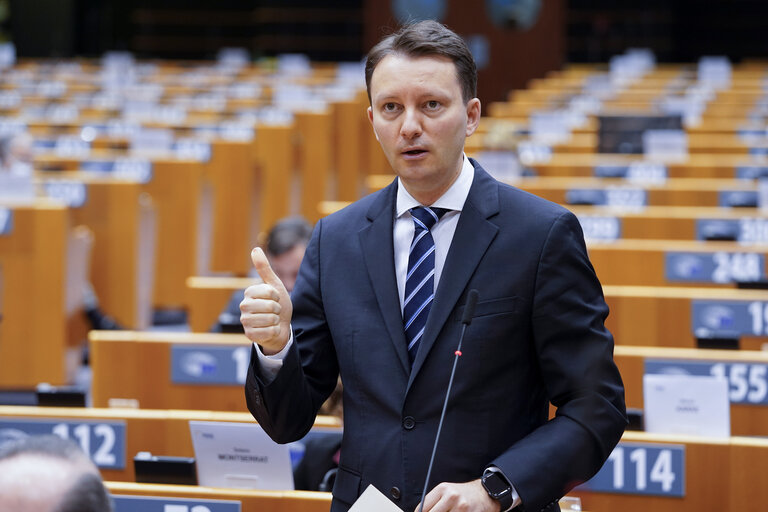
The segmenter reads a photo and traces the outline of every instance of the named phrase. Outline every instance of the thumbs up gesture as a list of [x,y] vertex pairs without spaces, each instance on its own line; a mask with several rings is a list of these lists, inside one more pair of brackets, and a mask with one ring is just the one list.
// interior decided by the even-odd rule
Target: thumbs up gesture
[[244,298],[240,305],[241,315],[240,319],[247,338],[261,346],[264,354],[269,355],[277,353],[283,349],[290,338],[290,324],[292,312],[292,305],[289,294],[282,282],[274,272],[261,248],[255,248],[250,255],[255,268],[263,282],[249,287],[244,291]]

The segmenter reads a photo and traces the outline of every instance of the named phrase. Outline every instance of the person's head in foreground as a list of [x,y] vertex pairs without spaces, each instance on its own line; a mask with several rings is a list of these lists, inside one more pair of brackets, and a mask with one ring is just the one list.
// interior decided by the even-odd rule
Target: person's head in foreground
[[113,510],[110,498],[104,486],[98,469],[77,444],[54,435],[32,436],[6,442],[0,446],[0,512],[109,512]]

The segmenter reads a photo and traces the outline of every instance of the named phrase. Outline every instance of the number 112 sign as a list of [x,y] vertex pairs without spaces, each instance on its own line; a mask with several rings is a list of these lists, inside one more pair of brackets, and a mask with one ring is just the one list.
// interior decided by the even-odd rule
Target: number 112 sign
[[677,497],[685,497],[685,446],[672,444],[626,443],[622,442],[615,448],[602,468],[594,477],[579,488],[599,492]]

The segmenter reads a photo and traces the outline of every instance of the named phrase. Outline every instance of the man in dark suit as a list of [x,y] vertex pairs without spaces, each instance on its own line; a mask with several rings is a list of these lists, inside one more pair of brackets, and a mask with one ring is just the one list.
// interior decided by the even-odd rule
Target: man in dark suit
[[[312,426],[317,410],[334,388],[339,373],[344,384],[344,434],[331,511],[345,511],[371,483],[404,510],[414,510],[419,503],[459,335],[463,310],[469,290],[478,290],[480,298],[463,345],[424,507],[425,511],[557,510],[557,500],[575,485],[594,475],[618,441],[626,424],[623,387],[612,357],[613,339],[603,325],[608,309],[587,254],[578,220],[565,209],[497,181],[463,154],[464,140],[476,130],[480,117],[474,60],[460,37],[435,21],[413,24],[382,40],[368,55],[366,78],[371,105],[367,112],[375,133],[397,177],[391,185],[318,222],[290,298],[258,248],[251,255],[264,283],[247,288],[240,310],[245,333],[255,344],[246,383],[247,407],[269,435],[279,443],[300,439]],[[558,409],[554,418],[548,419],[549,402]]]

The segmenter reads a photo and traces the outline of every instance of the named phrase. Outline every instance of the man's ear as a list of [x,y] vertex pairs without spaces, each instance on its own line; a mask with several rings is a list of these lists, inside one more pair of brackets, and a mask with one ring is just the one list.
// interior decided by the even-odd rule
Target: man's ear
[[373,112],[371,107],[369,106],[367,109],[367,113],[369,121],[371,124],[376,140],[379,141],[379,137],[376,131],[375,127],[373,123]]
[[481,104],[479,98],[474,98],[467,102],[467,120],[466,137],[471,136],[476,130],[479,124],[480,119],[481,115]]

